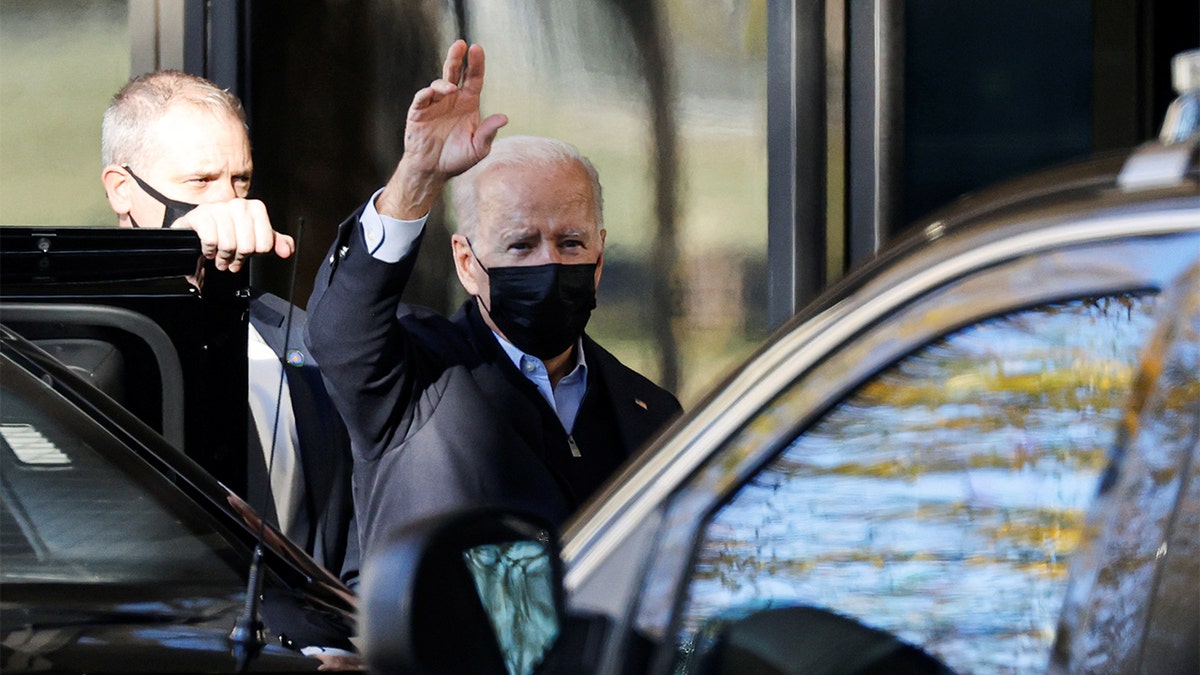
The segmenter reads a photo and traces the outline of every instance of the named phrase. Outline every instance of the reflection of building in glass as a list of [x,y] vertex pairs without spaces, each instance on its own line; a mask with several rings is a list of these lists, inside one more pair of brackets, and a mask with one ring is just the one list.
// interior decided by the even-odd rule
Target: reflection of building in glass
[[115,225],[115,219],[98,182],[100,163],[100,119],[111,96],[130,76],[130,33],[127,18],[129,0],[76,0],[69,2],[0,2],[0,131],[0,225],[71,225],[104,226]]
[[727,254],[711,251],[690,259],[694,264],[688,268],[685,280],[687,290],[684,307],[685,315],[689,324],[701,329],[717,329],[725,331],[740,330],[745,322],[746,308],[743,300],[745,280],[741,256],[734,254]]

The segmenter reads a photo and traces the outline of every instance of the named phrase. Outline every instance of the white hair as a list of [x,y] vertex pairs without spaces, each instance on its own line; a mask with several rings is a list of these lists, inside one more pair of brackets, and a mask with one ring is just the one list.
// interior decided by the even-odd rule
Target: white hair
[[567,164],[578,163],[586,170],[592,191],[595,223],[598,229],[603,229],[603,196],[597,170],[588,158],[581,154],[574,145],[552,138],[518,135],[495,140],[488,155],[476,165],[453,180],[451,186],[452,201],[457,222],[456,231],[469,238],[474,237],[479,222],[478,179],[492,167],[517,165],[549,168]]
[[204,78],[174,70],[163,70],[142,75],[130,81],[117,92],[103,115],[101,142],[102,165],[128,165],[145,159],[152,150],[149,146],[149,130],[175,103],[187,103],[220,114],[230,115],[239,120],[246,129],[247,124],[243,106],[235,95]]

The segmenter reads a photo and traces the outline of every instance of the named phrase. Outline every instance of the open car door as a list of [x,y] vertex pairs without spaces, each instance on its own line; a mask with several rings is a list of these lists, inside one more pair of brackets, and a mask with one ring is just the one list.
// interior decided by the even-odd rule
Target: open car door
[[237,494],[247,493],[247,344],[248,272],[219,271],[201,258],[198,240],[192,231],[103,228],[17,226],[0,228],[0,321],[58,358],[155,429]]

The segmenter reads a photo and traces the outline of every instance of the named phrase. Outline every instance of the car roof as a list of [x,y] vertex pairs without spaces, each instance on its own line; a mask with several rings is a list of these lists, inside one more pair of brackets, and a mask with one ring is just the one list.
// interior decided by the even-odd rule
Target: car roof
[[[1079,218],[1107,213],[1132,212],[1177,208],[1193,208],[1200,193],[1200,164],[1197,160],[1195,143],[1184,150],[1191,155],[1188,163],[1177,175],[1130,186],[1122,184],[1122,173],[1139,157],[1156,151],[1161,145],[1152,142],[1141,148],[1100,154],[1019,177],[967,194],[919,219],[888,245],[829,288],[780,327],[774,335],[780,335],[844,300],[889,268],[898,276],[905,273],[902,261],[932,241],[952,236],[976,238],[967,246],[977,246],[987,241],[1037,230],[1063,217]],[[943,256],[953,255],[954,251],[942,249]]]

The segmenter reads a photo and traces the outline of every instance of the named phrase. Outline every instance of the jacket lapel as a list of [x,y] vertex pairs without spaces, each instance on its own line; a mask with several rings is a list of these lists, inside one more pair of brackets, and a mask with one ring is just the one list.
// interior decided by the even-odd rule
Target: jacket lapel
[[603,395],[607,396],[616,420],[617,429],[627,456],[634,454],[661,426],[662,419],[670,412],[652,409],[654,398],[644,391],[642,381],[628,376],[628,370],[616,358],[585,335],[583,339],[585,354],[589,368],[596,367],[600,376],[597,380],[605,383]]
[[[542,412],[538,405],[540,396],[533,384],[520,373],[500,347],[493,333],[483,320],[473,302],[469,300],[452,319],[470,339],[473,351],[479,356],[479,362],[472,365],[472,375],[486,400],[497,412],[496,420],[519,421],[509,427],[531,448],[540,455],[545,445],[541,420]],[[514,391],[523,394],[514,396]]]

